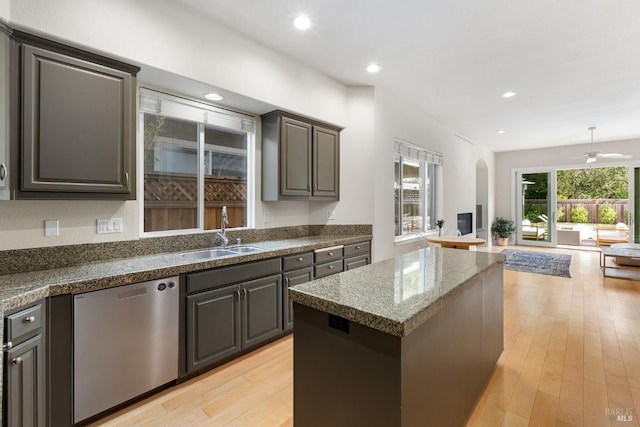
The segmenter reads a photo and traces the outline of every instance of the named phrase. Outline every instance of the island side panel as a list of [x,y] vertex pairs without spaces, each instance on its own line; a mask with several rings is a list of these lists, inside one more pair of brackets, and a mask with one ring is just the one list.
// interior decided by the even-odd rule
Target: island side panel
[[348,333],[329,327],[329,317],[327,313],[294,303],[294,418],[296,427],[319,426],[345,427],[400,426],[400,382],[401,378],[400,357],[401,344],[399,338],[350,321]]
[[439,426],[462,426],[481,392],[483,385],[482,327],[482,288],[481,281],[466,290],[438,313],[402,340],[402,427]]
[[483,377],[486,384],[494,371],[498,360],[504,349],[504,307],[503,284],[503,264],[499,264],[483,278],[482,285],[483,298],[482,302],[483,348]]
[[476,403],[493,372],[503,349],[503,264],[496,264],[485,271],[473,285],[451,302],[441,311],[402,340],[402,427],[429,425],[440,426],[463,426],[470,415]]

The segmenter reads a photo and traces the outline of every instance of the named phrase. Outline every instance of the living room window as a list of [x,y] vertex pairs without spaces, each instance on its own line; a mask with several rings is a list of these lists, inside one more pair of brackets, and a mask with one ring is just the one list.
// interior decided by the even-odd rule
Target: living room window
[[417,235],[422,232],[436,229],[437,199],[439,169],[443,164],[442,154],[395,138],[395,157],[394,161],[395,173],[394,189],[395,193],[395,232],[396,240],[401,240],[412,235]]
[[143,233],[170,233],[219,229],[222,207],[227,206],[229,222],[228,228],[253,227],[253,197],[255,137],[255,119],[251,116],[222,109],[203,103],[142,88],[140,92],[140,129],[143,134],[142,163],[141,167],[143,188]]

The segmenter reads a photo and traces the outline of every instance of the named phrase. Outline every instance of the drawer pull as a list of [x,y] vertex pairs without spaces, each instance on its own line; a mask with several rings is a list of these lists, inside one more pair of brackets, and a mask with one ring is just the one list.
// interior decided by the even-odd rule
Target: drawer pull
[[24,360],[20,357],[17,357],[12,360],[13,365],[14,364],[17,365],[22,363],[23,361]]
[[26,323],[34,323],[36,319],[35,316],[29,316],[24,319]]
[[13,348],[13,343],[10,341],[2,345],[4,351],[5,351],[9,350]]
[[297,261],[302,262],[303,262],[303,258],[302,257],[298,257],[297,260]]
[[334,269],[334,266],[333,265],[329,265],[328,268],[330,269]]
[[333,252],[328,252],[328,254],[327,255],[331,257],[334,255]]
[[361,246],[358,245],[354,247],[359,250],[360,248],[361,250]]

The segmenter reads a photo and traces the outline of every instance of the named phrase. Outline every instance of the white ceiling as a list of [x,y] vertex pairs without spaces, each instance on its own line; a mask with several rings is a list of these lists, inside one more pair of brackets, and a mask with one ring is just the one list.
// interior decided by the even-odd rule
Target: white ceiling
[[[496,151],[504,151],[590,142],[589,126],[598,126],[594,136],[596,142],[640,138],[640,0],[545,0],[525,1],[503,0],[212,0],[177,0],[216,21],[350,85],[373,85],[390,90],[425,113],[434,117],[465,137]],[[290,21],[299,13],[307,14],[313,21],[313,27],[304,33],[293,29]],[[378,62],[383,70],[372,76],[364,70],[370,62]],[[508,90],[518,93],[508,100],[500,96]],[[496,134],[499,129],[507,130],[504,135]]]

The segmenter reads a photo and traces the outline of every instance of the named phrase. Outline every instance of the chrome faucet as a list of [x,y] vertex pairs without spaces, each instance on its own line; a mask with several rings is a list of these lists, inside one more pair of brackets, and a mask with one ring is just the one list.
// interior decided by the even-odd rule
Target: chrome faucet
[[226,231],[225,227],[229,224],[228,219],[227,207],[223,205],[222,209],[221,220],[221,232],[216,233],[216,236],[219,236],[221,241],[221,246],[225,248],[228,244],[228,239],[226,236]]

